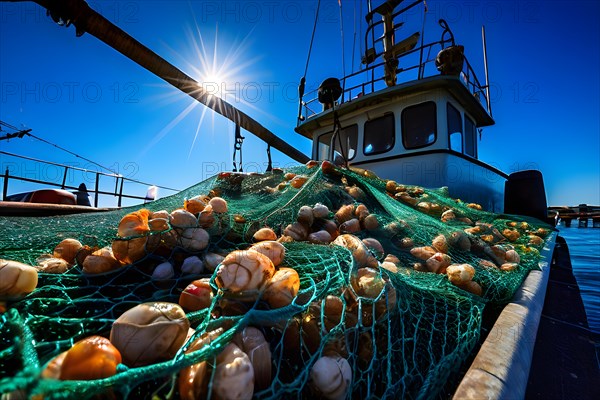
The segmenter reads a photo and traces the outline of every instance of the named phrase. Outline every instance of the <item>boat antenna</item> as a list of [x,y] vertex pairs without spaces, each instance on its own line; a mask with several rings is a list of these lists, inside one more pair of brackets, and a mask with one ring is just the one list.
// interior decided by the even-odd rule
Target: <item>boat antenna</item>
[[342,89],[342,97],[341,101],[343,104],[344,98],[344,94],[346,78],[345,61],[344,37],[343,20],[343,13],[341,0],[338,0],[339,8],[340,27],[341,39],[342,66],[342,74],[343,78]]
[[298,123],[304,120],[304,116],[302,115],[303,95],[304,95],[306,78],[314,40],[318,19],[320,7],[321,0],[318,0],[313,28],[309,48],[304,73],[302,77],[298,88],[299,98]]
[[488,70],[487,51],[486,40],[485,27],[486,26],[482,25],[482,41],[483,49],[484,63],[485,79],[486,101],[488,112],[492,118],[492,112],[490,96],[490,90]]
[[[373,21],[373,15],[372,4],[371,0],[367,0],[367,12],[366,19],[368,26],[372,25]],[[371,91],[375,91],[374,81],[375,83],[375,68],[371,68],[371,76],[370,80],[371,84]],[[371,43],[375,44],[375,38],[374,29],[371,29]],[[367,40],[365,36],[365,54],[369,48],[367,45]],[[365,71],[368,75],[368,68],[366,68]],[[367,33],[368,35],[368,30]]]
[[356,0],[355,0],[354,4],[353,19],[353,36],[352,49],[351,70],[351,74],[355,73],[354,72],[355,62],[355,57],[356,39],[357,35],[356,28],[357,19],[356,21]]
[[423,78],[425,73],[424,69],[423,60],[424,42],[425,32],[424,34],[426,24],[426,20],[428,9],[427,3],[426,0],[423,0],[424,10],[423,15],[421,35],[420,58],[419,64],[418,79],[422,79]]

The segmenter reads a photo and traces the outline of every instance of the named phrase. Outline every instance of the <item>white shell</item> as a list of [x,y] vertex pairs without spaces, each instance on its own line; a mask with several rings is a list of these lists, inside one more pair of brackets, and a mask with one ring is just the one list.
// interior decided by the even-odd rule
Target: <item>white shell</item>
[[216,280],[217,286],[236,292],[260,289],[271,279],[275,272],[274,266],[270,258],[254,250],[248,250],[246,251],[234,251],[227,255],[217,270]]
[[286,306],[292,303],[299,290],[300,284],[300,279],[298,274],[294,269],[283,267],[276,272],[268,283],[263,294],[263,299],[273,308],[278,308]]
[[314,218],[327,218],[329,215],[330,209],[329,211],[328,207],[320,203],[316,203],[312,210]]
[[285,256],[285,247],[281,243],[274,241],[263,241],[252,246],[250,249],[258,252],[265,255],[270,258],[274,266],[279,266],[282,262]]
[[432,243],[432,247],[434,247],[438,252],[447,253],[448,251],[448,244],[445,236],[441,234],[440,234],[433,239]]
[[150,216],[151,219],[161,218],[162,219],[169,219],[169,213],[165,210],[161,210],[159,211],[153,212]]
[[381,293],[385,285],[385,281],[381,277],[378,271],[372,268],[364,267],[366,268],[360,268],[357,272],[357,277],[352,279],[352,285],[357,294],[362,297],[367,297],[373,299],[377,298]]
[[372,256],[371,256],[365,244],[357,237],[353,235],[349,234],[344,234],[337,237],[332,243],[336,245],[344,247],[350,250],[358,268],[363,267],[369,265],[377,265],[377,260]]
[[257,242],[264,241],[272,241],[277,240],[277,235],[271,228],[265,227],[260,229],[253,235],[253,240]]
[[307,238],[308,233],[306,229],[302,223],[298,222],[294,222],[294,223],[287,226],[284,230],[284,235],[289,236],[294,240],[297,241],[303,241]]
[[355,233],[360,231],[361,229],[359,220],[355,218],[354,218],[342,223],[339,227],[339,229],[341,233]]
[[309,206],[303,206],[299,209],[297,217],[297,221],[304,224],[309,227],[313,224],[314,218],[313,211],[311,207]]
[[209,240],[209,235],[204,229],[200,228],[187,228],[182,231],[180,239],[181,246],[187,251],[196,252],[200,251],[204,249],[208,246]]
[[352,377],[352,371],[350,365],[346,359],[335,354],[330,356],[324,356],[318,359],[313,366],[310,373],[312,386],[327,399],[334,400],[341,400],[346,398],[350,389]]
[[212,385],[212,389],[216,399],[239,400],[248,400],[252,399],[254,388],[254,372],[252,364],[249,358],[239,347],[232,343],[229,343],[217,358],[217,364]]
[[223,213],[227,212],[228,208],[227,201],[222,198],[218,197],[214,197],[209,201],[209,205],[212,206],[212,210],[217,213]]
[[204,257],[204,264],[207,269],[211,272],[215,272],[214,271],[223,260],[224,260],[225,256],[215,253],[208,252]]
[[166,280],[171,278],[174,276],[174,272],[173,265],[169,262],[168,261],[162,263],[155,267],[155,268],[152,274],[152,279],[155,280]]
[[165,231],[169,229],[169,222],[167,217],[167,219],[163,218],[153,218],[148,221],[148,225],[149,225],[151,231],[156,232],[161,232]]
[[321,231],[311,233],[308,237],[308,241],[311,243],[320,244],[327,244],[331,242],[332,238],[330,233],[325,230],[321,230]]
[[71,266],[65,259],[52,257],[48,257],[46,258],[37,260],[39,264],[37,268],[39,272],[48,273],[63,273],[67,271]]
[[445,211],[444,211],[441,216],[441,221],[443,222],[447,222],[455,219],[456,217],[454,210],[450,209]]
[[510,263],[517,263],[517,265],[520,261],[520,257],[518,253],[514,250],[508,250],[507,252],[506,250],[505,257],[506,261]]
[[368,230],[374,230],[378,228],[379,226],[379,222],[376,215],[374,214],[369,214],[364,218],[362,222],[365,229]]
[[27,294],[35,290],[38,282],[38,272],[34,267],[15,261],[0,259],[0,296],[19,296]]
[[78,252],[83,246],[77,239],[68,238],[63,240],[57,245],[53,251],[53,256],[57,258],[61,258],[65,260],[68,264],[75,264],[75,258]]
[[252,364],[254,372],[255,382],[255,386],[259,391],[266,388],[272,383],[272,360],[270,347],[263,334],[259,329],[250,326],[245,328],[242,332],[237,334],[234,338],[235,344],[246,353]]
[[199,257],[195,256],[191,256],[186,258],[183,262],[181,268],[182,273],[187,274],[196,274],[194,275],[200,274],[205,271],[204,265],[202,261]]
[[444,273],[446,269],[451,263],[451,258],[446,254],[440,252],[436,253],[426,260],[426,265],[429,272],[438,273]]
[[198,224],[197,218],[191,213],[182,209],[178,209],[173,211],[170,215],[171,224],[175,227],[186,228],[196,227]]
[[448,278],[450,282],[456,285],[462,285],[472,280],[475,274],[475,269],[471,265],[467,264],[454,264],[447,267],[446,271]]
[[150,303],[143,303],[128,310],[119,317],[113,324],[110,334],[110,341],[121,353],[124,364],[130,367],[152,364],[159,361],[173,358],[177,352],[185,342],[190,325],[183,310],[178,304],[163,302],[152,302]]

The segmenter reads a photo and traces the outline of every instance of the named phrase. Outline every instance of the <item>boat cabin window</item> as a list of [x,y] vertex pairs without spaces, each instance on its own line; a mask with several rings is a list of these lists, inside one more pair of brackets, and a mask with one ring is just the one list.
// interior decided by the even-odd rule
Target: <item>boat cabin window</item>
[[463,126],[460,112],[451,104],[447,102],[447,125],[449,140],[450,149],[459,152],[463,153],[462,128]]
[[466,154],[475,158],[477,157],[476,150],[476,140],[477,134],[475,125],[469,117],[465,116],[465,154]]
[[330,157],[330,147],[332,135],[332,131],[319,136],[317,142],[317,153],[316,155],[318,160],[322,161],[323,160],[328,160]]
[[[320,135],[317,142],[317,160],[330,160],[334,161],[342,156],[342,148],[348,160],[352,160],[355,156],[357,151],[358,131],[358,124],[354,124],[341,129],[339,137],[333,137],[333,132],[330,132]],[[333,156],[331,153],[331,149],[333,149]]]
[[365,155],[371,155],[383,153],[393,148],[395,140],[395,122],[393,113],[389,113],[377,118],[367,121],[364,126],[364,133],[363,150]]
[[437,128],[436,105],[432,100],[424,103],[419,104],[405,108],[402,112],[401,119],[403,144],[406,149],[413,149],[427,146],[435,142],[437,134]]
[[[344,154],[348,160],[352,160],[356,156],[358,133],[358,124],[354,124],[341,129],[340,133],[339,138],[332,138],[334,142],[333,145],[334,151],[334,155],[333,160],[340,157]],[[341,141],[341,147],[339,146]],[[341,148],[343,152],[340,150]]]

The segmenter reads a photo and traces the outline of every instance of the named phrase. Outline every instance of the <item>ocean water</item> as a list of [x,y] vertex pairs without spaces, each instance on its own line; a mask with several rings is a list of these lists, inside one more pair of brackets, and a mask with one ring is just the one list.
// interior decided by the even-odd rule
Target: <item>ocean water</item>
[[579,228],[575,220],[569,229],[563,225],[558,226],[560,236],[564,237],[567,242],[569,248],[574,274],[580,288],[581,293],[589,324],[590,330],[600,335],[600,228]]

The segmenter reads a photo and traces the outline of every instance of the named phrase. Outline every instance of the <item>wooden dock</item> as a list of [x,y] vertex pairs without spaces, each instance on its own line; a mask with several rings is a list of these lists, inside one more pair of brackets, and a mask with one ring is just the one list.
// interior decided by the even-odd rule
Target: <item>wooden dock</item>
[[585,204],[580,204],[579,206],[567,207],[548,207],[548,218],[550,219],[554,218],[556,225],[562,220],[566,227],[571,227],[573,220],[577,221],[579,227],[586,228],[590,226],[590,221],[593,228],[600,228],[600,206],[592,206]]

